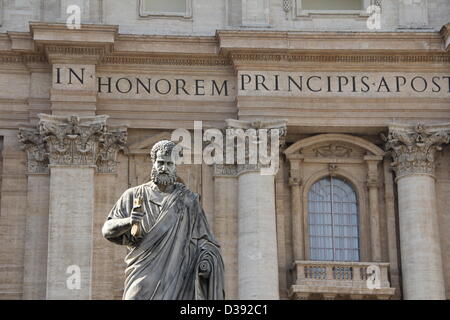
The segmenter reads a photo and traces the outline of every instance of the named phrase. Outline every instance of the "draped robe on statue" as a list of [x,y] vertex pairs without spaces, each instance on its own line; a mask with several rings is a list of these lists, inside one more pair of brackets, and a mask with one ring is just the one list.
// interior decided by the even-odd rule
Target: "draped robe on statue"
[[[125,285],[123,299],[144,300],[178,300],[182,299],[197,300],[205,300],[224,299],[224,286],[223,279],[224,267],[218,244],[210,232],[204,212],[199,201],[199,195],[192,192],[180,183],[175,183],[173,191],[160,202],[156,185],[150,182],[125,191],[110,212],[108,219],[123,218],[129,217],[132,211],[134,198],[138,196],[143,196],[143,207],[145,214],[140,224],[141,235],[138,239],[132,236],[130,230],[118,237],[107,239],[113,242],[128,246],[128,253],[125,259],[127,265]],[[202,277],[199,270],[209,270],[209,277]]]

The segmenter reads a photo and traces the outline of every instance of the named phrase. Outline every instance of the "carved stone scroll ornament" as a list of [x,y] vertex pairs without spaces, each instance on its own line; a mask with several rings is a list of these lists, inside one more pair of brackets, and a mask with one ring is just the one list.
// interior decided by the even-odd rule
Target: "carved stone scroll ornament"
[[35,128],[20,128],[18,136],[19,141],[22,145],[21,148],[27,152],[27,172],[31,174],[48,173],[48,164],[49,162],[47,145],[37,129]]
[[313,150],[316,155],[316,157],[344,157],[348,158],[352,152],[352,149],[345,146],[333,144],[329,144],[331,145],[323,146],[319,147]]
[[126,128],[120,128],[116,129],[112,129],[110,132],[106,132],[99,140],[99,151],[97,161],[97,168],[98,172],[103,173],[112,173],[116,172],[117,168],[117,155],[119,151],[124,149],[126,144],[127,137],[127,133]]
[[329,175],[333,177],[336,176],[336,173],[338,169],[337,164],[330,163],[332,164],[328,164]]
[[392,166],[396,172],[397,178],[409,174],[427,174],[434,175],[434,170],[435,152],[442,150],[441,145],[449,143],[450,139],[450,128],[426,128],[424,125],[420,124],[414,127],[399,127],[401,126],[390,127],[388,136],[384,138],[386,142],[385,149],[391,153],[393,160]]

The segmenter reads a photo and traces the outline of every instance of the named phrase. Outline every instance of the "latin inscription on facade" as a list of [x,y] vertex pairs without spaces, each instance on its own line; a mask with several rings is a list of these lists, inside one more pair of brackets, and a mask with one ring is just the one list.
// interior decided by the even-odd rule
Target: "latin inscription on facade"
[[425,73],[389,72],[299,72],[292,73],[288,72],[239,72],[238,77],[238,87],[240,95],[300,96],[326,97],[331,96],[358,96],[383,97],[390,96],[407,97],[411,96],[424,97],[450,97],[450,74]]
[[173,98],[196,99],[206,98],[215,99],[230,99],[237,95],[264,96],[317,97],[341,96],[372,97],[437,97],[446,98],[450,97],[450,75],[445,73],[369,72],[239,72],[237,77],[212,76],[208,75],[201,76],[168,74],[138,74],[134,75],[98,74],[94,77],[94,72],[87,67],[79,66],[55,66],[53,76],[54,86],[67,88],[96,90],[102,97],[117,96],[139,99],[152,98]]

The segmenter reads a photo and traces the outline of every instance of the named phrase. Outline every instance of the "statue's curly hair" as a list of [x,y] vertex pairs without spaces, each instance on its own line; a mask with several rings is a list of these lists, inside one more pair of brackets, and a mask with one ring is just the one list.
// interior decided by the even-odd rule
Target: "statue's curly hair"
[[152,161],[155,161],[156,159],[157,154],[160,150],[165,155],[171,155],[171,153],[173,149],[176,145],[175,143],[169,140],[162,140],[158,142],[151,148],[150,154]]

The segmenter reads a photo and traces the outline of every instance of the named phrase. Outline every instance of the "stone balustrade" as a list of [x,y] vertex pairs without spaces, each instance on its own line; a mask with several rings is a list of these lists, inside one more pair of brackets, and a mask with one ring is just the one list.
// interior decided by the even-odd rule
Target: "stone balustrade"
[[356,299],[370,298],[389,299],[393,296],[395,289],[390,287],[389,276],[389,263],[369,262],[347,262],[325,261],[295,261],[292,269],[294,276],[294,283],[290,289],[290,296],[297,299],[318,299],[322,298],[327,299],[334,299],[338,297]]

